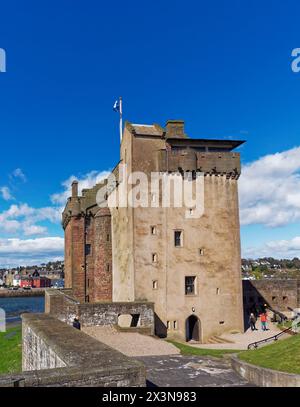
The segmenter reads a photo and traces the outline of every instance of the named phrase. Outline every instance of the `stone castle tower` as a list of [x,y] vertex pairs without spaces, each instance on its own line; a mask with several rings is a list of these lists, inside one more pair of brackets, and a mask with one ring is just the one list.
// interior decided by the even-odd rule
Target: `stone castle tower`
[[66,286],[72,288],[74,295],[81,301],[97,302],[102,301],[149,301],[155,303],[156,331],[158,335],[205,342],[212,336],[234,329],[243,331],[243,317],[240,246],[240,233],[238,199],[238,180],[240,173],[240,154],[232,151],[243,141],[202,139],[194,139],[186,137],[183,121],[168,121],[165,128],[155,125],[140,125],[127,123],[124,130],[119,163],[113,172],[119,179],[112,188],[115,194],[122,188],[122,179],[118,176],[121,163],[126,165],[128,177],[138,171],[144,173],[150,180],[152,172],[167,175],[189,173],[191,183],[195,182],[196,174],[200,172],[203,176],[204,200],[204,214],[197,218],[185,217],[187,209],[193,212],[193,208],[181,207],[162,207],[162,191],[155,195],[148,191],[152,207],[121,207],[111,205],[113,193],[109,191],[106,197],[108,207],[99,208],[96,202],[96,193],[104,186],[106,181],[89,190],[82,190],[82,196],[78,196],[78,187],[76,181],[72,186],[72,194],[63,213],[63,224],[65,231],[65,264]]

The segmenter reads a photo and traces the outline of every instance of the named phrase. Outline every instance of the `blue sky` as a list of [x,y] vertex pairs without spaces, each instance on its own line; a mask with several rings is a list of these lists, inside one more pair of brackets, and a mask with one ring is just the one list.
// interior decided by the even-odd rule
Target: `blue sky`
[[300,256],[300,179],[300,124],[299,115],[300,75],[291,71],[292,50],[300,46],[299,1],[239,1],[230,0],[192,1],[118,1],[110,2],[69,0],[19,1],[12,0],[1,5],[0,20],[0,48],[6,49],[7,73],[0,73],[0,128],[1,144],[0,199],[0,265],[22,264],[58,258],[62,255],[62,231],[59,221],[59,209],[67,192],[65,181],[76,175],[87,186],[117,163],[119,153],[118,120],[112,109],[113,102],[121,94],[124,100],[124,118],[135,123],[165,123],[167,119],[181,118],[185,120],[187,133],[192,137],[244,138],[248,141],[240,150],[245,171],[240,181],[242,238],[243,255],[248,256],[271,255],[275,257]]

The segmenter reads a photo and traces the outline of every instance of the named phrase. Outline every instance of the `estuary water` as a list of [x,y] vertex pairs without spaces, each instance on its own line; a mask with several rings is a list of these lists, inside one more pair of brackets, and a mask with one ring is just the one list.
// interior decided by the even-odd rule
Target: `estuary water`
[[39,313],[44,312],[44,297],[43,296],[39,297],[14,297],[0,298],[0,308],[4,309],[6,316],[6,324],[13,323],[17,323],[21,321],[20,315],[25,312],[35,313]]

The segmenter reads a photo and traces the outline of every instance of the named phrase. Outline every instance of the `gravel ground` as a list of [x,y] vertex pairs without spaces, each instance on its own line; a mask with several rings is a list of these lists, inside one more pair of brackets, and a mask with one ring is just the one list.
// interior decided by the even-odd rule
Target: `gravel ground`
[[128,356],[145,356],[175,355],[180,353],[179,349],[167,342],[156,338],[136,333],[119,332],[113,327],[107,326],[103,327],[98,326],[96,327],[83,327],[82,331],[104,343]]

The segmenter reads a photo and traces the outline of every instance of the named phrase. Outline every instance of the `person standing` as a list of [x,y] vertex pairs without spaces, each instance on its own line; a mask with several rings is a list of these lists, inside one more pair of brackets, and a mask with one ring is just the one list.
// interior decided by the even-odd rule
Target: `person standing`
[[255,327],[256,322],[256,318],[253,312],[251,312],[249,319],[249,321],[250,327],[252,331],[257,330],[256,325]]
[[263,331],[267,331],[267,317],[266,313],[261,313],[260,315],[261,327]]
[[81,326],[78,316],[76,316],[73,321],[73,327],[79,330],[81,329]]

